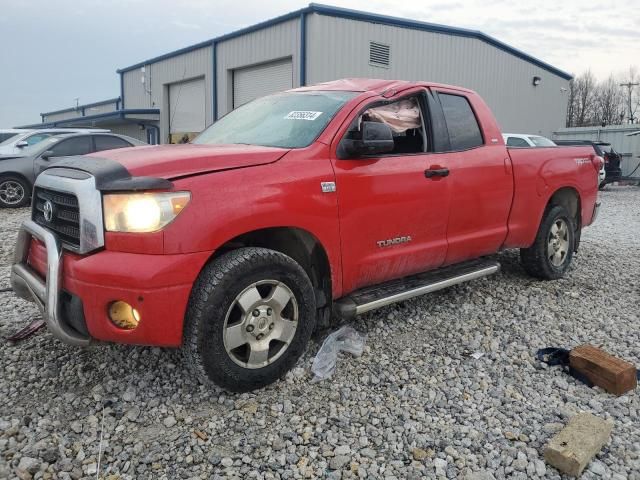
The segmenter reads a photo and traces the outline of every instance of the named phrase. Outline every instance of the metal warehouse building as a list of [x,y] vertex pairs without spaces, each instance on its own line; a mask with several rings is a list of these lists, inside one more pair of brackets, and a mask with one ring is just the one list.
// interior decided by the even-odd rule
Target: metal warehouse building
[[56,120],[53,113],[43,114],[43,121],[49,125],[88,125],[109,128],[154,142],[159,138],[162,143],[175,142],[187,135],[191,137],[231,110],[259,96],[291,88],[340,78],[355,77],[433,81],[463,86],[478,91],[493,110],[504,131],[549,134],[564,125],[569,74],[480,32],[310,3],[306,8],[179,50],[119,70],[121,90],[120,98],[109,101],[118,108],[92,115],[87,106],[72,119]]

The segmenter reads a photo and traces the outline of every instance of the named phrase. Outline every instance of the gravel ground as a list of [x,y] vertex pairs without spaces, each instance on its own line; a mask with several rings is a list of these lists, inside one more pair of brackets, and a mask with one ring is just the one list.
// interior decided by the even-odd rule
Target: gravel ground
[[[353,326],[368,335],[365,353],[359,358],[341,357],[334,378],[317,384],[310,383],[310,367],[321,340],[317,338],[297,366],[283,381],[253,394],[234,395],[197,385],[184,371],[179,352],[163,349],[112,345],[81,349],[64,346],[44,331],[18,344],[0,341],[0,478],[96,478],[102,431],[100,478],[412,478],[561,478],[556,470],[544,464],[541,454],[544,444],[574,413],[585,410],[615,422],[612,438],[582,478],[640,479],[640,401],[636,392],[618,398],[579,383],[556,368],[547,368],[533,359],[537,348],[549,346],[572,347],[589,341],[640,366],[639,293],[640,254],[640,188],[611,187],[603,193],[603,207],[598,223],[584,233],[582,248],[567,279],[543,283],[524,276],[515,251],[496,255],[504,270],[498,275],[380,310],[358,319]],[[5,337],[38,315],[34,306],[7,293],[0,293],[0,337]],[[0,287],[6,287],[16,229],[28,211],[0,211]],[[475,352],[485,353],[477,360],[469,354]]]

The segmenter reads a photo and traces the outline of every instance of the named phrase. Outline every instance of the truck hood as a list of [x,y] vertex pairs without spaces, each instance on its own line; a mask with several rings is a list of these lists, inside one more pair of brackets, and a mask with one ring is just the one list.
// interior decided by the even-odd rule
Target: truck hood
[[212,172],[267,164],[275,162],[284,156],[290,150],[282,148],[245,145],[202,145],[187,144],[183,145],[169,145],[134,147],[98,152],[87,155],[91,157],[107,159],[117,162],[127,169],[132,176],[152,177],[161,178],[169,180],[182,177]]

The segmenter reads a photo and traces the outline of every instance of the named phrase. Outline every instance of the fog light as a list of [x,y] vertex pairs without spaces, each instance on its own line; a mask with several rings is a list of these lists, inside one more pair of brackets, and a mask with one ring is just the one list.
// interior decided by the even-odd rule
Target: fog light
[[110,304],[109,309],[109,319],[117,326],[124,329],[133,329],[137,327],[140,320],[140,315],[138,311],[126,302],[122,301],[117,301]]

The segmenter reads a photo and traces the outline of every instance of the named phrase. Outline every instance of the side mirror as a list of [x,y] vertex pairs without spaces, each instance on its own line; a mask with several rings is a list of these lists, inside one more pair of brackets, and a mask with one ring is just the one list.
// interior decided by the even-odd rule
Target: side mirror
[[54,152],[52,150],[48,150],[44,152],[43,152],[40,157],[44,160],[49,160],[49,158],[54,156]]
[[17,148],[23,148],[29,146],[28,142],[24,140],[17,142],[16,145]]
[[361,125],[361,130],[349,132],[341,141],[338,150],[339,158],[343,159],[391,152],[394,148],[394,141],[391,128],[387,124],[378,122],[364,121]]

